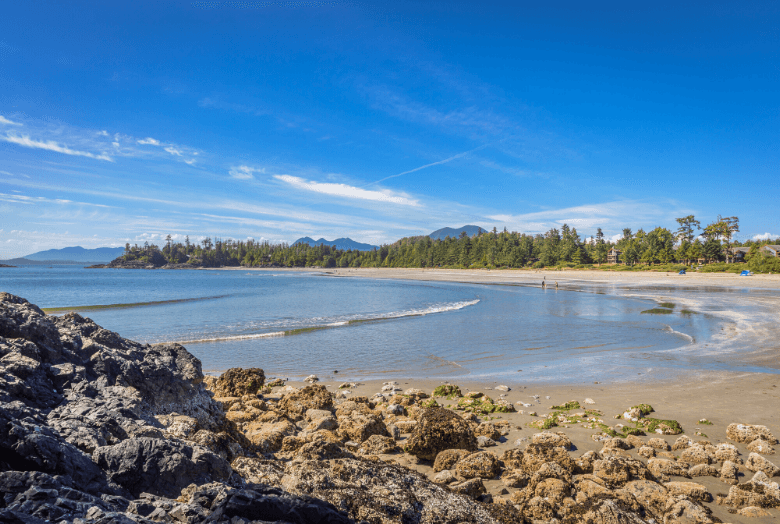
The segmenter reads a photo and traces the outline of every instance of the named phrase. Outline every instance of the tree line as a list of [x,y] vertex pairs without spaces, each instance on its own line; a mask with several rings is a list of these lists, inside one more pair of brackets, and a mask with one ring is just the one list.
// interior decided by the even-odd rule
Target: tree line
[[606,263],[611,249],[621,250],[619,261],[630,266],[678,263],[687,264],[703,261],[707,263],[728,261],[733,247],[750,246],[746,260],[759,256],[758,247],[769,242],[746,241],[741,243],[733,239],[739,228],[738,217],[722,217],[702,229],[700,222],[691,215],[677,219],[679,227],[675,232],[659,226],[649,231],[625,228],[620,239],[606,239],[600,227],[594,237],[582,238],[577,231],[566,224],[537,235],[494,230],[471,237],[463,233],[457,238],[434,240],[427,236],[407,237],[370,251],[343,250],[325,245],[294,244],[228,240],[206,238],[193,244],[187,237],[183,243],[173,242],[169,234],[163,247],[147,243],[142,246],[126,244],[124,260],[149,260],[160,255],[170,264],[187,264],[204,267],[242,266],[251,267],[350,267],[429,268],[436,267],[459,268],[584,267]]

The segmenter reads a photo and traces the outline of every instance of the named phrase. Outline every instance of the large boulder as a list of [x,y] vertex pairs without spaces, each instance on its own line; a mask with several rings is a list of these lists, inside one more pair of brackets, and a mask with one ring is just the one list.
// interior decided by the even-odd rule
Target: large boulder
[[471,451],[463,449],[448,449],[438,453],[434,461],[433,470],[437,473],[446,470],[452,469],[459,460],[467,455],[471,454]]
[[483,451],[470,454],[460,459],[455,466],[456,473],[461,477],[467,479],[477,478],[486,479],[491,479],[497,476],[500,472],[501,468],[497,457],[491,452]]
[[321,385],[313,384],[298,390],[293,391],[284,395],[278,405],[278,411],[282,413],[292,420],[302,420],[308,410],[331,410],[333,406],[332,396],[325,386]]
[[207,449],[188,445],[183,442],[149,438],[127,439],[119,444],[97,448],[93,454],[93,461],[105,471],[110,479],[125,488],[136,497],[143,492],[174,498],[178,497],[183,488],[193,483],[198,484],[228,479],[232,471],[227,461]]
[[431,481],[421,474],[395,465],[344,458],[339,460],[323,461],[317,460],[291,461],[286,465],[282,486],[292,494],[305,494],[326,500],[358,522],[419,524],[432,523],[492,524],[522,522],[519,518],[498,520],[493,505],[478,504],[468,496],[456,493]]
[[216,522],[245,521],[281,522],[293,524],[353,524],[353,520],[340,512],[332,505],[317,499],[306,496],[293,496],[277,488],[255,485],[250,488],[235,491],[231,493],[219,504],[215,508],[209,520]]
[[434,460],[439,452],[448,449],[464,449],[470,451],[477,451],[477,441],[471,426],[457,414],[445,408],[427,408],[418,418],[418,422],[407,442],[405,450],[409,453],[425,460]]
[[257,394],[264,384],[265,376],[263,370],[258,368],[230,368],[218,377],[214,390],[215,397],[241,397],[244,395],[253,395]]
[[263,422],[250,423],[245,429],[246,435],[250,442],[265,452],[269,452],[278,451],[282,446],[283,439],[288,436],[294,435],[296,431],[296,426],[286,419],[282,419],[278,421],[262,423]]
[[759,453],[752,452],[745,463],[745,467],[750,470],[756,472],[760,471],[767,475],[767,477],[772,477],[780,474],[780,469],[772,462],[758,454]]
[[762,425],[756,425],[733,423],[727,427],[727,438],[742,443],[749,443],[759,438],[764,440],[771,444],[776,444],[777,440],[768,428]]
[[391,437],[389,433],[382,417],[379,413],[373,411],[364,404],[357,404],[355,409],[348,411],[338,411],[338,435],[345,440],[361,443],[374,435],[378,435],[384,437]]

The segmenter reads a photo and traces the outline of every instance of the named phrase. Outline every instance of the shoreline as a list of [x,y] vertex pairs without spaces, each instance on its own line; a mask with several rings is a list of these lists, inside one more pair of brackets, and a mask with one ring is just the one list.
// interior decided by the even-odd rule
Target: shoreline
[[[308,273],[335,278],[360,278],[432,282],[445,282],[472,285],[504,285],[541,288],[542,278],[547,282],[547,291],[555,292],[556,281],[560,291],[604,293],[659,302],[668,299],[695,310],[704,305],[700,312],[717,317],[717,325],[710,335],[716,339],[679,347],[669,351],[685,359],[689,355],[712,359],[713,363],[723,359],[730,360],[742,369],[719,371],[708,366],[689,373],[694,376],[724,376],[748,374],[776,376],[780,369],[780,345],[774,343],[780,336],[780,275],[757,275],[745,278],[732,274],[696,274],[684,275],[644,272],[622,272],[567,270],[562,271],[413,269],[366,269],[358,268],[330,269],[230,268],[229,270],[302,273]],[[642,368],[643,376],[638,382],[659,381],[675,384],[687,372],[655,367],[649,377]],[[562,379],[558,385],[572,385],[571,380]],[[464,375],[463,382],[475,380]],[[768,369],[752,371],[751,367]],[[459,380],[457,376],[449,380]]]
[[198,270],[221,271],[303,272],[340,277],[433,281],[475,284],[498,283],[512,283],[540,287],[543,276],[553,282],[557,280],[561,284],[588,283],[610,285],[663,285],[676,287],[697,286],[707,286],[754,289],[780,289],[780,275],[768,275],[760,274],[744,277],[729,273],[690,273],[686,275],[647,271],[625,272],[602,270],[547,270],[511,269],[489,270],[479,269],[469,270],[459,269],[381,268],[274,268],[252,267],[225,267],[221,268],[197,268]]

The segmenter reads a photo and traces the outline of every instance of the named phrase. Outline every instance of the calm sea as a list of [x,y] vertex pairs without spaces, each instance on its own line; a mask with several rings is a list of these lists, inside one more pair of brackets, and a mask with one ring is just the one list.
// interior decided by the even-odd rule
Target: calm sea
[[[86,311],[82,314],[125,337],[144,342],[180,341],[202,361],[205,372],[219,372],[232,367],[262,367],[270,376],[302,377],[312,373],[328,379],[408,378],[429,377],[558,382],[569,383],[636,379],[638,374],[658,375],[697,369],[753,369],[730,362],[713,363],[711,358],[700,357],[720,343],[714,335],[735,322],[716,315],[720,304],[729,303],[724,299],[710,300],[673,290],[602,289],[585,286],[566,291],[531,287],[329,277],[316,273],[247,271],[93,270],[72,266],[31,266],[0,270],[0,289],[23,297],[42,307],[73,307],[91,305],[167,301],[178,302],[129,308]],[[642,314],[663,299],[681,299],[670,314]]]

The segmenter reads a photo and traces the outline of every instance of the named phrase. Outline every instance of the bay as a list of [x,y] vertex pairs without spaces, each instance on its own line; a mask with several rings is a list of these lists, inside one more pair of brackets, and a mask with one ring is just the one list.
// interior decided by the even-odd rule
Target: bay
[[25,298],[44,308],[159,302],[167,303],[112,309],[86,309],[79,313],[128,338],[147,343],[180,342],[202,361],[205,372],[217,373],[232,367],[260,367],[276,377],[299,378],[313,373],[327,379],[424,378],[580,382],[635,379],[639,373],[660,375],[712,366],[690,349],[709,347],[723,320],[710,313],[684,314],[679,307],[661,315],[643,313],[658,306],[652,295],[625,289],[597,290],[585,286],[571,291],[531,287],[332,277],[315,272],[124,270],[100,270],[69,266],[25,266],[0,272],[0,289]]

